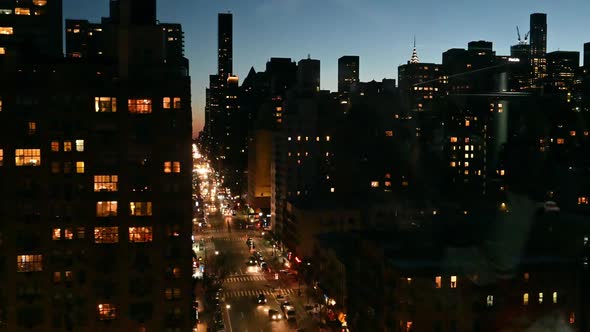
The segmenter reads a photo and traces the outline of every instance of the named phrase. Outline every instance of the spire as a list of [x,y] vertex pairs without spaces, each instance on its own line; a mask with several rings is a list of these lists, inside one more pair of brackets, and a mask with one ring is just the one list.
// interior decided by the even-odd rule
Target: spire
[[416,38],[414,35],[414,42],[412,56],[411,55],[410,63],[415,64],[415,63],[419,63],[419,59],[417,54],[416,43]]

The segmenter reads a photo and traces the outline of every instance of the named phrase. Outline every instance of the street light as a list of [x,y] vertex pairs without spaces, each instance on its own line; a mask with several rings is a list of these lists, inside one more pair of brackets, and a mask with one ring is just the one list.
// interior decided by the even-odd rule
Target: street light
[[231,305],[230,304],[226,304],[226,309],[230,309],[231,307]]
[[274,243],[273,246],[273,250],[272,254],[274,257],[275,253],[276,246]]

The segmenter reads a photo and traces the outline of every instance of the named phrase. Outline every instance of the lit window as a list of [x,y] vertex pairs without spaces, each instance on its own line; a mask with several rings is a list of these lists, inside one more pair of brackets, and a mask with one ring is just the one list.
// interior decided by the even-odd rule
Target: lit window
[[72,240],[73,238],[73,232],[71,228],[66,228],[64,231],[64,239],[68,240]]
[[524,293],[523,296],[523,303],[524,305],[528,305],[529,301],[529,295],[528,293]]
[[12,14],[12,10],[10,9],[0,9],[0,15],[10,15]]
[[390,137],[394,136],[393,135],[393,131],[392,131],[388,130],[390,131],[385,131],[385,136]]
[[3,103],[2,98],[0,98],[0,113],[2,111]]
[[457,137],[451,137],[450,140],[451,143],[457,143],[458,139]]
[[469,145],[465,145],[465,151],[469,151],[470,148]]
[[13,33],[13,28],[11,27],[0,27],[0,35],[4,34],[5,35],[12,35]]
[[301,141],[301,136],[298,136],[297,139],[299,141]]
[[442,277],[440,276],[436,276],[435,279],[435,286],[438,290],[439,289],[442,287]]
[[168,161],[167,161],[165,162],[164,163],[164,173],[171,173],[172,171],[172,162]]
[[76,151],[79,152],[83,152],[84,150],[84,140],[77,140],[75,141],[76,147]]
[[99,217],[108,217],[117,216],[117,201],[98,201],[96,205],[96,216]]
[[165,291],[165,296],[167,300],[179,299],[181,293],[180,288],[166,288]]
[[372,181],[371,183],[371,187],[375,188],[379,187],[379,182],[377,181]]
[[15,154],[15,162],[16,166],[41,166],[41,154],[40,149],[16,149]]
[[0,149],[0,166],[4,165],[3,164],[3,149]]
[[575,322],[575,314],[574,312],[570,312],[569,318],[569,322],[570,324],[574,324]]
[[494,299],[493,295],[488,295],[486,301],[488,307],[492,307],[494,303]]
[[[0,55],[5,55],[6,53],[6,49],[4,47],[0,47]],[[1,99],[0,101],[0,112],[1,110]]]
[[85,170],[84,169],[85,164],[84,161],[77,161],[76,164],[76,173],[81,174],[83,174]]
[[330,141],[331,139],[331,137],[330,136],[326,136],[326,141]]
[[500,176],[504,176],[505,174],[505,170],[500,170],[499,172]]
[[170,109],[171,107],[171,97],[164,97],[163,100],[163,109]]
[[469,158],[469,154],[466,153],[464,156],[465,159],[468,159]]
[[77,238],[80,239],[84,239],[85,237],[85,228],[83,227],[78,227],[77,230]]
[[181,98],[179,97],[174,97],[173,102],[173,108],[176,109],[180,109],[181,107]]
[[582,197],[578,197],[578,205],[588,205],[589,203],[588,197],[584,196]]
[[151,216],[152,214],[152,203],[150,202],[131,202],[129,203],[130,209],[130,215],[133,216]]
[[25,15],[27,16],[31,14],[29,8],[18,8],[18,7],[14,9],[15,16],[16,15]]
[[151,99],[129,99],[128,102],[128,110],[130,113],[147,114],[151,113],[152,111],[152,104]]
[[60,162],[54,161],[52,162],[51,163],[51,172],[55,174],[60,173],[61,171],[61,166]]
[[53,282],[56,283],[60,283],[61,281],[61,272],[54,272],[53,275]]
[[70,141],[64,141],[64,147],[63,151],[66,152],[71,152],[72,150],[72,142]]
[[465,167],[469,167],[469,162],[466,161],[464,164]]
[[95,97],[95,112],[116,112],[117,110],[117,99],[114,97]]
[[331,189],[330,187],[330,192],[333,193],[335,192],[335,188],[333,186]]
[[61,229],[59,228],[54,228],[52,232],[52,240],[60,240],[61,238]]
[[71,282],[73,279],[73,272],[71,271],[65,271],[65,281],[67,282]]
[[557,304],[558,294],[557,292],[553,292],[552,297],[553,303],[556,304]]
[[387,187],[391,187],[392,184],[391,181],[385,181],[385,186]]
[[451,276],[451,280],[450,285],[451,288],[457,288],[457,276]]
[[543,294],[541,291],[538,295],[539,304],[542,304],[543,302]]
[[60,146],[59,141],[52,141],[51,144],[51,151],[54,152],[59,152],[60,150]]
[[45,6],[47,4],[47,0],[33,0],[33,4],[37,6]]
[[470,126],[470,121],[468,120],[465,121],[465,126],[468,127]]
[[129,227],[129,241],[132,242],[152,242],[153,237],[152,234],[152,227]]
[[456,162],[452,161],[451,163],[450,161],[450,167],[456,167]]
[[557,144],[559,145],[563,145],[565,141],[563,138],[557,138]]
[[95,175],[94,178],[94,191],[97,192],[104,192],[102,191],[110,192],[114,192],[118,190],[118,176],[116,175]]
[[576,136],[576,131],[571,131],[569,132],[570,136],[574,137],[572,136]]
[[17,272],[38,272],[43,270],[42,265],[42,255],[17,255]]
[[98,304],[98,315],[100,320],[111,320],[116,319],[117,315],[117,313],[115,305],[111,304]]
[[116,226],[112,227],[95,227],[94,230],[94,242],[97,243],[118,243],[119,234],[118,233],[118,228],[119,227]]
[[37,129],[36,122],[28,122],[27,131],[28,135],[32,135],[35,134]]
[[176,161],[173,162],[173,167],[172,169],[173,173],[180,173],[180,162]]

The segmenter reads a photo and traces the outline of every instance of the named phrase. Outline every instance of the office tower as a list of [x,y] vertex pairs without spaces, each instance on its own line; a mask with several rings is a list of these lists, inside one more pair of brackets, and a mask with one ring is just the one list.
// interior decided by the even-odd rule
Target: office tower
[[231,13],[218,13],[218,73],[221,84],[225,84],[225,80],[233,73],[233,17]]
[[547,70],[546,50],[547,46],[547,15],[543,13],[535,13],[530,15],[530,48],[531,54],[530,58],[531,64],[531,82],[530,86],[533,88],[537,88],[541,87],[546,76]]
[[156,23],[156,15],[157,9],[156,4],[156,0],[110,0],[110,16],[109,21],[114,24],[133,25],[152,25]]
[[297,83],[299,88],[304,89],[310,89],[316,91],[320,91],[320,60],[312,59],[308,57],[308,59],[303,59],[298,62]]
[[103,24],[95,24],[91,23],[87,20],[76,20],[66,19],[66,57],[70,58],[97,59],[104,56],[104,53],[106,45],[104,38],[105,33]]
[[584,44],[583,64],[583,66],[587,68],[590,67],[590,42],[588,42]]
[[343,56],[338,59],[338,92],[350,92],[351,85],[355,83],[359,82],[359,69],[360,61],[358,56]]
[[398,67],[398,80],[401,96],[405,107],[412,111],[420,111],[431,110],[434,97],[441,96],[448,82],[444,75],[440,64],[428,63],[420,63],[418,59],[416,48],[414,47],[412,57],[407,63]]
[[[192,293],[191,239],[192,221],[191,177],[192,173],[190,80],[186,68],[165,63],[161,27],[155,24],[122,26],[106,23],[108,51],[114,62],[71,59],[48,60],[42,56],[27,59],[15,58],[17,65],[0,63],[0,245],[0,328],[10,331],[189,331],[194,325],[194,314],[191,307]],[[134,30],[131,36],[142,35],[129,45],[113,42],[122,29]],[[132,46],[154,55],[147,57],[128,54]]]
[[567,51],[556,51],[547,53],[547,88],[552,92],[563,95],[568,102],[572,100],[576,76],[578,72],[580,57],[579,52]]
[[63,56],[62,35],[62,0],[57,0],[53,1],[43,0],[22,1],[16,0],[6,0],[1,2],[0,13],[0,55],[17,56],[22,60],[26,57],[34,58],[40,55],[52,57],[59,57]]
[[497,61],[496,55],[491,42],[483,41],[473,41],[468,43],[468,49],[453,48],[443,53],[443,64],[445,75],[449,75],[449,89],[450,93],[468,93],[493,91],[494,87],[494,81],[490,78],[495,73]]
[[167,62],[178,62],[184,60],[184,33],[180,24],[163,24],[159,24],[165,32],[165,38],[166,58]]

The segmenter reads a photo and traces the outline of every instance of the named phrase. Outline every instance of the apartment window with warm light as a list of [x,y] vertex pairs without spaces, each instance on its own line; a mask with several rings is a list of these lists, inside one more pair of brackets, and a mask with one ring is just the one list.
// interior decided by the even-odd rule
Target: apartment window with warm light
[[492,307],[494,303],[494,296],[492,295],[488,295],[486,299],[486,303],[488,307]]
[[[4,47],[0,47],[0,55],[5,55],[6,53],[6,49]],[[2,110],[1,107],[1,99],[0,102],[0,111]]]
[[12,13],[12,9],[0,9],[0,15],[11,15]]
[[15,154],[15,166],[41,166],[41,155],[40,149],[16,149]]
[[53,282],[56,283],[60,283],[61,281],[61,272],[54,272],[53,275]]
[[435,279],[435,287],[438,289],[442,288],[442,277],[440,276],[436,276]]
[[331,137],[330,136],[326,136],[326,141],[330,141],[331,139]]
[[17,255],[17,272],[39,272],[43,270],[42,263],[42,255]]
[[451,163],[450,161],[450,167],[456,167],[456,162],[452,161]]
[[575,322],[575,314],[574,312],[570,312],[569,317],[569,322],[570,324],[574,324]]
[[393,131],[385,131],[385,136],[390,137],[394,136],[393,135]]
[[33,4],[36,6],[45,6],[47,4],[47,0],[33,0]]
[[539,304],[542,304],[543,302],[543,293],[541,292],[537,295],[539,296],[538,298]]
[[76,164],[76,173],[81,174],[83,174],[85,171],[84,166],[85,168],[85,164],[84,161],[77,161]]
[[75,140],[76,147],[76,151],[79,152],[83,152],[84,150],[84,140]]
[[465,126],[468,127],[470,126],[470,121],[468,120],[465,121]]
[[66,228],[64,231],[64,239],[68,240],[72,240],[74,236],[74,234],[71,228]]
[[176,161],[173,162],[172,172],[175,173],[180,173],[180,162]]
[[36,122],[28,122],[27,130],[27,134],[30,135],[34,135],[36,133],[37,127]]
[[0,166],[3,166],[3,149],[0,149]]
[[578,197],[578,205],[588,205],[589,203],[588,197],[586,196],[581,196],[583,197]]
[[118,231],[118,227],[117,226],[114,226],[110,227],[95,227],[94,230],[94,242],[97,243],[118,243],[119,237]]
[[117,318],[117,313],[116,306],[112,304],[98,304],[98,316],[100,320],[113,320]]
[[456,143],[458,142],[458,138],[456,137],[451,137],[450,140],[451,143]]
[[152,242],[153,237],[152,232],[152,227],[129,227],[129,241],[132,242],[144,243],[145,242]]
[[71,152],[72,150],[72,142],[70,141],[64,141],[63,145],[64,145],[63,151],[66,152]]
[[29,8],[20,8],[18,7],[14,9],[15,16],[16,15],[22,15],[29,16],[31,13]]
[[[1,97],[0,100],[0,113],[3,109],[2,110],[3,105],[3,101]],[[2,54],[4,54],[3,52]]]
[[98,201],[96,205],[96,216],[99,217],[110,217],[117,216],[117,201]]
[[172,171],[172,162],[168,161],[167,161],[165,162],[164,163],[164,173],[171,173]]
[[371,187],[375,188],[379,187],[379,182],[377,181],[372,181],[371,183]]
[[523,276],[524,281],[528,282],[530,278],[530,274],[527,272],[525,272]]
[[143,114],[148,114],[152,112],[152,103],[151,99],[129,99],[128,102],[128,110],[130,113]]
[[331,189],[330,187],[330,192],[333,193],[335,192],[335,188],[333,186]]
[[528,293],[524,293],[523,296],[523,305],[528,305],[529,301],[529,295]]
[[133,216],[151,216],[152,214],[152,202],[131,202],[129,203],[130,209],[130,215]]
[[457,288],[457,276],[451,276],[450,287],[453,288]]
[[4,34],[5,35],[12,35],[13,33],[13,28],[11,27],[0,27],[0,35]]
[[117,99],[114,97],[95,97],[95,112],[107,113],[116,112],[117,110]]
[[569,132],[570,136],[574,137],[572,136],[576,136],[576,131],[571,131]]
[[553,304],[557,304],[558,297],[558,293],[557,292],[553,292],[552,296]]
[[180,288],[166,288],[165,291],[165,298],[168,300],[180,299],[181,293]]
[[563,138],[557,138],[557,140],[556,140],[558,145],[563,145],[565,141]]
[[95,175],[94,178],[94,191],[97,192],[114,192],[118,190],[118,176],[116,175]]
[[176,109],[180,109],[181,107],[181,98],[179,97],[174,97],[173,100],[173,108]]
[[386,187],[391,187],[392,184],[391,181],[385,181],[384,183]]
[[54,152],[59,152],[60,150],[60,145],[59,141],[52,141],[51,144],[51,151]]
[[164,97],[163,100],[163,109],[171,109],[172,104],[171,99],[171,97]]
[[52,240],[60,240],[61,238],[61,229],[59,228],[53,228],[52,233]]

